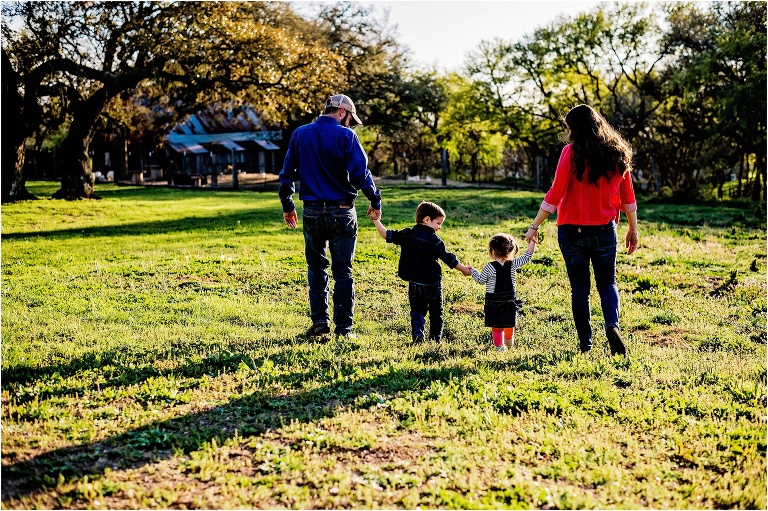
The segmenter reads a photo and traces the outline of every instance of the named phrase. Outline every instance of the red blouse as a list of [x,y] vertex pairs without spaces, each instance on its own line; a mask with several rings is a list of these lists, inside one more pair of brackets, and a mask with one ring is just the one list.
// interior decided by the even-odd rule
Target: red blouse
[[627,212],[637,210],[636,200],[629,170],[622,175],[616,174],[609,182],[605,177],[598,180],[597,185],[588,183],[588,166],[583,176],[583,182],[576,178],[572,155],[572,143],[564,147],[558,163],[553,183],[540,207],[551,214],[557,211],[557,225],[573,224],[578,225],[603,225],[613,220],[618,223],[621,210]]

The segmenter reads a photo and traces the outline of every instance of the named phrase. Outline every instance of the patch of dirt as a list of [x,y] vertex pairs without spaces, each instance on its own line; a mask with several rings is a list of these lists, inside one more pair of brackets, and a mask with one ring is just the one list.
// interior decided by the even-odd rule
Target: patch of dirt
[[476,303],[464,301],[447,306],[450,312],[460,315],[468,314],[466,315],[476,316],[483,311],[484,305]]
[[680,328],[672,328],[663,332],[645,332],[641,334],[642,340],[651,345],[663,347],[685,348],[689,346],[689,345],[684,338],[686,331]]
[[202,276],[195,276],[173,275],[169,275],[168,278],[170,280],[176,280],[179,286],[185,286],[199,284],[209,284],[207,285],[221,284],[223,280]]

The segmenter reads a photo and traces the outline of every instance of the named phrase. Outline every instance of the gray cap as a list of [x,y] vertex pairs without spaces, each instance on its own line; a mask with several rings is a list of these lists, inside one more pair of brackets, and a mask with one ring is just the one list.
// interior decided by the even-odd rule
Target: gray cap
[[343,94],[338,94],[329,97],[326,102],[326,106],[330,106],[338,108],[343,108],[349,112],[350,112],[352,117],[356,124],[362,124],[361,120],[360,120],[356,114],[356,109],[354,104],[351,99],[347,96]]

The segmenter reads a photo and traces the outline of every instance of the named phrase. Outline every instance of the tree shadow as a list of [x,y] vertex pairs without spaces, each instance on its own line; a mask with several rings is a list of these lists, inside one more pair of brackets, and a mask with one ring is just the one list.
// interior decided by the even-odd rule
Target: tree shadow
[[199,231],[207,233],[218,231],[229,231],[256,226],[263,228],[273,224],[275,229],[279,228],[283,221],[279,203],[274,209],[258,205],[243,211],[206,216],[192,216],[170,220],[159,220],[112,225],[94,226],[47,230],[4,233],[1,239],[6,240],[45,238],[64,240],[75,238],[107,236],[111,237],[152,235],[178,233]]
[[[152,378],[172,377],[177,378],[197,378],[234,372],[244,367],[250,370],[258,370],[265,362],[270,361],[277,366],[299,365],[310,357],[295,351],[295,344],[314,340],[301,334],[293,340],[285,342],[278,350],[263,357],[254,357],[242,352],[243,346],[235,345],[220,346],[206,345],[215,352],[201,358],[189,357],[189,346],[137,353],[125,348],[120,348],[99,352],[87,353],[66,363],[35,367],[23,365],[16,365],[3,370],[3,388],[7,390],[11,388],[24,389],[34,382],[53,379],[69,379],[84,372],[105,371],[105,379],[97,383],[87,383],[81,379],[73,380],[71,385],[49,385],[43,390],[32,392],[20,392],[14,396],[15,404],[22,405],[35,400],[43,400],[62,396],[83,395],[88,391],[96,391],[138,385]],[[320,360],[314,363],[320,369],[333,367],[343,374],[350,374],[357,370],[379,365],[379,361],[359,362]],[[281,384],[293,389],[306,381],[303,374],[296,373],[281,377]],[[184,363],[169,368],[159,369],[150,363],[155,360],[184,358]],[[334,348],[345,353],[360,346],[334,340]]]
[[[173,456],[175,452],[189,453],[198,450],[213,439],[220,445],[236,433],[241,436],[256,436],[294,422],[306,423],[335,415],[341,406],[356,408],[369,406],[364,403],[357,405],[356,400],[375,391],[389,397],[400,391],[425,389],[434,381],[445,381],[466,375],[467,369],[447,367],[418,369],[393,370],[365,379],[347,382],[332,382],[308,391],[299,391],[287,397],[267,391],[259,390],[230,401],[225,405],[171,419],[159,421],[95,442],[56,449],[16,463],[5,463],[2,467],[2,502],[34,495],[56,485],[60,476],[67,480],[102,475],[106,469],[117,470],[135,469]],[[310,375],[303,374],[305,381]]]

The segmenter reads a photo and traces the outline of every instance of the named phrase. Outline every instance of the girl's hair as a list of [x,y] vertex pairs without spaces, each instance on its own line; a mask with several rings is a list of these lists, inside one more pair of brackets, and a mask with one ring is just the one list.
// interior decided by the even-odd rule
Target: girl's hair
[[421,224],[425,217],[429,217],[434,220],[436,218],[440,217],[445,218],[446,214],[442,208],[436,204],[427,201],[423,201],[418,205],[416,212],[416,223]]
[[489,240],[489,251],[496,256],[505,260],[515,256],[519,252],[519,248],[517,242],[511,235],[504,233],[497,233]]
[[563,119],[570,130],[569,138],[572,143],[573,156],[576,172],[576,178],[581,182],[588,164],[589,168],[588,183],[596,185],[598,180],[603,177],[610,181],[618,172],[620,176],[631,170],[632,148],[608,122],[602,115],[588,105],[582,104],[571,109]]

